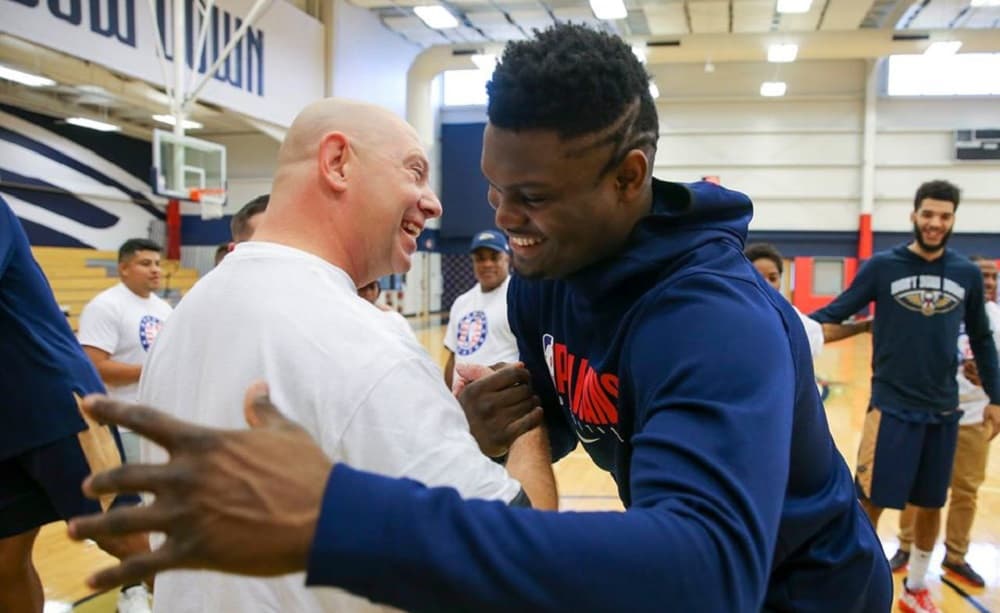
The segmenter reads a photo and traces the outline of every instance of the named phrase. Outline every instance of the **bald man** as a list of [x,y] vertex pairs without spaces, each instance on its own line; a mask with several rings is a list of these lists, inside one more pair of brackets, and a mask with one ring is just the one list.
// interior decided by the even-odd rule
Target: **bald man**
[[[441,205],[428,184],[428,160],[413,128],[386,110],[364,104],[332,99],[310,104],[293,123],[281,148],[267,214],[261,217],[252,242],[242,243],[185,297],[154,345],[140,382],[139,401],[164,408],[176,417],[220,428],[245,427],[243,414],[237,409],[248,383],[266,379],[275,400],[295,409],[292,416],[318,441],[328,458],[391,476],[407,477],[429,485],[452,486],[464,497],[554,507],[555,493],[545,437],[535,433],[512,446],[510,464],[521,483],[479,451],[461,408],[442,382],[437,367],[414,339],[405,339],[388,326],[378,308],[358,296],[356,288],[387,274],[407,272],[425,222],[441,215]],[[249,579],[215,573],[178,571],[158,576],[154,610],[162,612],[341,611],[384,610],[363,599],[332,589],[306,589],[302,573],[271,579]],[[167,461],[163,449],[145,441],[142,458],[153,463]],[[527,372],[510,368],[509,379],[528,383]],[[252,558],[255,541],[233,543]],[[297,472],[286,478],[290,487],[311,476]]]

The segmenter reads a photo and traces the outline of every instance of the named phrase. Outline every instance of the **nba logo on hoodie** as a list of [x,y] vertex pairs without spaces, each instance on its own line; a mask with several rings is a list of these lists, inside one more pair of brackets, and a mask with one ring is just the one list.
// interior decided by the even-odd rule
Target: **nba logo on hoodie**
[[585,443],[594,443],[610,432],[622,443],[622,438],[617,429],[619,421],[617,405],[619,380],[616,374],[597,372],[585,358],[581,359],[569,351],[564,343],[556,342],[552,334],[543,334],[542,341],[544,359],[561,406],[569,409],[578,438]]

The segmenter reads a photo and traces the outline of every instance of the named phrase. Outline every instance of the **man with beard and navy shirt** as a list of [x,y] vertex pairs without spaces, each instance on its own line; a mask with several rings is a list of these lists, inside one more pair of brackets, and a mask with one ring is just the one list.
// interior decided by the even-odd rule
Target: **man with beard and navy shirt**
[[991,430],[990,439],[1000,430],[1000,383],[997,356],[985,307],[983,277],[976,263],[945,247],[951,234],[960,197],[960,189],[946,181],[937,180],[922,184],[916,192],[912,217],[914,241],[874,255],[860,270],[848,289],[812,317],[825,325],[838,323],[875,301],[876,311],[873,332],[872,391],[858,456],[856,484],[860,500],[875,527],[884,508],[902,509],[908,503],[915,507],[915,538],[900,605],[904,611],[922,613],[937,612],[925,581],[928,563],[940,528],[940,509],[945,503],[951,476],[960,418],[958,386],[955,377],[959,364],[956,348],[963,322],[989,403],[984,410],[984,421]]
[[[461,498],[454,491],[365,473],[323,457],[305,434],[278,413],[263,394],[250,390],[244,408],[261,427],[250,431],[211,431],[170,419],[151,409],[98,400],[86,404],[100,419],[131,424],[167,446],[168,464],[100,474],[85,485],[91,494],[128,487],[157,490],[156,502],[129,517],[80,519],[70,528],[73,537],[141,529],[167,532],[164,554],[132,560],[97,577],[98,586],[149,568],[184,566],[269,575],[306,567],[310,585],[339,586],[378,602],[416,611],[821,611],[884,613],[891,606],[891,573],[877,537],[856,499],[850,472],[833,443],[818,392],[806,335],[791,305],[762,279],[742,253],[753,206],[747,196],[704,181],[686,186],[652,178],[659,128],[648,75],[623,39],[581,26],[561,24],[507,47],[491,79],[482,163],[497,226],[509,236],[516,276],[510,282],[508,316],[539,403],[525,403],[525,416],[541,404],[556,458],[580,444],[617,482],[626,512],[550,513]],[[528,385],[474,398],[477,384],[504,375],[502,370],[466,386],[461,398],[471,423]],[[325,471],[326,484],[302,479],[290,488],[284,473]],[[219,495],[252,490],[247,506],[218,505]],[[225,543],[253,542],[253,557],[233,555]],[[165,519],[179,515],[200,518],[182,527]]]

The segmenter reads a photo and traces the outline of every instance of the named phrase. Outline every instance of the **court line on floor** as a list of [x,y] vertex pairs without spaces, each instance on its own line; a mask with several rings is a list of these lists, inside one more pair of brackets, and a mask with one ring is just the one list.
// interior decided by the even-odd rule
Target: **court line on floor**
[[112,590],[109,589],[93,593],[87,596],[72,603],[73,608],[74,608],[91,600],[101,596]]
[[943,575],[939,578],[944,584],[950,587],[961,596],[966,599],[966,601],[981,613],[991,613],[982,603],[980,603],[977,599],[955,583]]

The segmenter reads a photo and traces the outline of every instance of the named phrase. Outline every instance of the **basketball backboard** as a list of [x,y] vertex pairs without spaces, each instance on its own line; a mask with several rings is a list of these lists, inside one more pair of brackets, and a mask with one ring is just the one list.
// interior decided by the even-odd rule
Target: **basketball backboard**
[[164,197],[201,203],[203,219],[222,217],[222,208],[226,199],[226,149],[223,145],[187,136],[179,136],[167,131],[153,130],[153,167],[151,173],[151,181],[153,192]]

